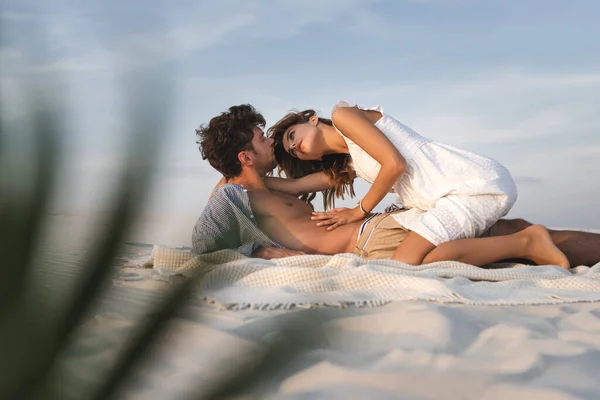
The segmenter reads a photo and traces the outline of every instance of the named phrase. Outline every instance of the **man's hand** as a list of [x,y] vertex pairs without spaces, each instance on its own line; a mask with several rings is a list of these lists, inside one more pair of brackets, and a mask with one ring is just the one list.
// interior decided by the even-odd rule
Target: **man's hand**
[[330,231],[340,226],[364,219],[365,217],[364,213],[357,207],[355,208],[336,208],[326,212],[313,212],[311,219],[318,221],[317,226],[328,226],[327,230]]
[[252,257],[267,259],[267,260],[276,258],[280,258],[305,254],[304,252],[286,249],[281,248],[269,247],[261,247],[257,249],[252,253]]

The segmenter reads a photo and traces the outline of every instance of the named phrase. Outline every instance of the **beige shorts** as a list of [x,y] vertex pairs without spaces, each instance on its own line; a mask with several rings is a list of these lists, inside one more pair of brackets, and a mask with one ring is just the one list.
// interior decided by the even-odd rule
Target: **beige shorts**
[[409,231],[397,222],[392,216],[403,211],[397,211],[390,213],[385,213],[371,218],[363,231],[359,236],[353,253],[365,259],[391,259],[394,252],[399,245],[404,239],[408,235]]
[[[370,219],[363,231],[360,235],[358,239],[353,253],[365,259],[391,259],[396,249],[405,238],[410,231],[396,221],[393,215],[406,211],[404,210],[381,214]],[[496,236],[496,224],[479,236],[484,237]]]

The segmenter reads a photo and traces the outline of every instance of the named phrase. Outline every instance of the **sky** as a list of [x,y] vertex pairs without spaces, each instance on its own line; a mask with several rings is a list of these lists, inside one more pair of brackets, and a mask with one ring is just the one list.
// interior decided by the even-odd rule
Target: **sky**
[[[127,89],[142,81],[150,84],[138,100],[139,104],[153,103],[152,121],[158,118],[162,135],[158,155],[150,155],[157,170],[146,208],[146,218],[160,221],[162,236],[148,236],[149,240],[184,243],[219,176],[199,155],[194,129],[234,104],[250,103],[263,113],[269,126],[291,109],[315,108],[326,118],[334,104],[342,99],[366,107],[377,106],[426,137],[496,159],[511,171],[519,189],[519,199],[507,217],[520,217],[552,227],[600,228],[600,46],[599,3],[595,0],[304,0],[140,1],[38,0],[0,0],[0,86],[3,118],[26,132],[28,104],[33,96],[26,85],[41,81],[46,91],[64,105],[64,133],[63,172],[55,207],[60,212],[90,212],[106,199],[123,156],[124,144],[139,121],[128,117]],[[369,186],[356,180],[357,198],[338,202],[337,206],[354,206]],[[381,208],[395,199],[388,196]]]

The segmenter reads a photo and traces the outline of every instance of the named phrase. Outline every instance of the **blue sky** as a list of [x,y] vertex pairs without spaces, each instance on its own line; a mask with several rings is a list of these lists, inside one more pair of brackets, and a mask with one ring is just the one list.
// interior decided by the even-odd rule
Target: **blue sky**
[[[174,215],[171,231],[188,233],[219,176],[201,158],[195,143],[194,128],[234,104],[251,103],[272,123],[290,109],[312,107],[327,116],[332,105],[341,99],[367,106],[382,105],[385,111],[429,138],[496,158],[510,169],[519,186],[519,198],[509,217],[522,217],[551,226],[600,228],[600,112],[600,26],[597,22],[600,6],[596,0],[561,1],[453,0],[338,0],[306,1],[263,0],[185,1],[57,1],[1,0],[0,23],[3,33],[0,50],[2,97],[5,115],[16,122],[23,117],[23,83],[39,78],[61,77],[61,93],[69,107],[66,123],[68,150],[65,156],[64,189],[56,207],[86,210],[106,196],[125,136],[123,87],[149,69],[162,71],[170,91],[155,93],[164,103],[166,126],[160,155],[156,160],[159,171],[148,209],[150,215]],[[366,191],[366,185],[357,183],[358,197]],[[355,205],[355,199],[337,205]]]

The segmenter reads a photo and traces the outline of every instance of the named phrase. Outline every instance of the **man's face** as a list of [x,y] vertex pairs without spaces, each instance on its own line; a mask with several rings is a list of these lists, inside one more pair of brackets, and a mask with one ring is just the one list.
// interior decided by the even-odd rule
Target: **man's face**
[[263,176],[274,169],[276,165],[273,146],[274,140],[271,138],[265,136],[263,130],[257,127],[253,128],[254,136],[252,142],[254,150],[254,154],[253,156],[255,169]]

